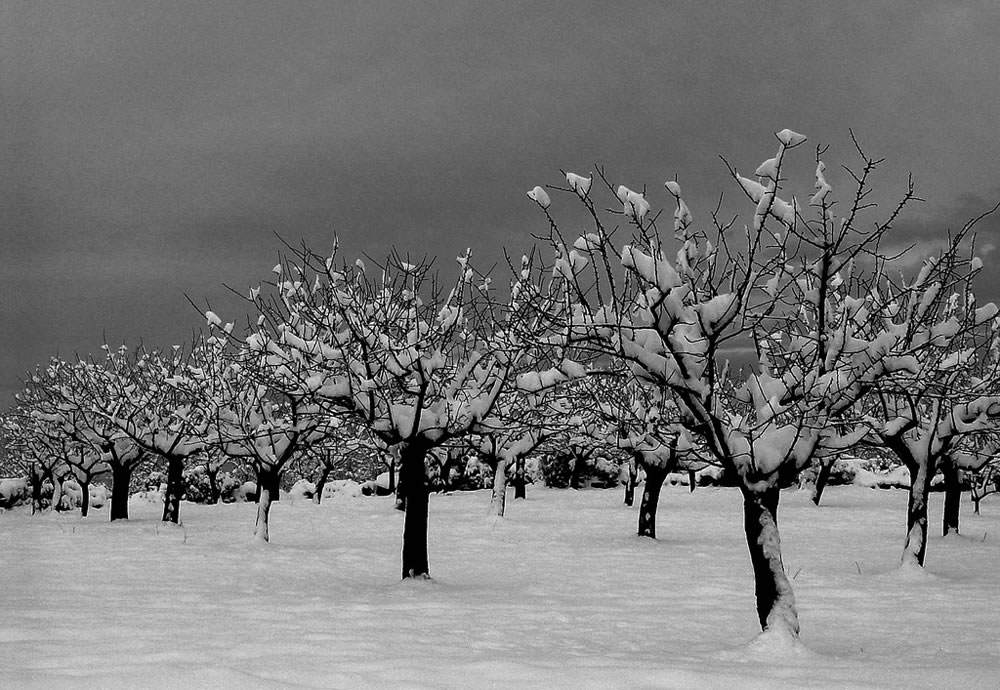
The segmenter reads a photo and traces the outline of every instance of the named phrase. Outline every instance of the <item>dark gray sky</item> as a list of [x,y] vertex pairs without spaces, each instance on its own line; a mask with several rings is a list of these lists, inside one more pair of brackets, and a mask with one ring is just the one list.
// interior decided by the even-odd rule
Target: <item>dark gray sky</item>
[[[492,262],[503,245],[518,253],[542,227],[524,192],[539,183],[559,182],[559,167],[587,173],[600,160],[628,186],[657,189],[676,172],[695,214],[704,218],[720,191],[733,192],[717,154],[750,171],[776,148],[771,133],[787,126],[833,146],[830,160],[850,161],[849,126],[875,154],[888,158],[879,185],[886,195],[903,191],[906,171],[913,171],[925,203],[910,213],[898,239],[919,241],[939,236],[1000,197],[1000,6],[995,2],[674,3],[568,2],[268,2],[56,2],[0,0],[0,152],[0,399],[4,405],[26,369],[51,355],[93,352],[104,341],[183,342],[201,322],[182,294],[231,308],[220,283],[244,286],[266,278],[279,246],[272,233],[325,247],[336,230],[349,253],[381,254],[392,246],[448,259],[467,245],[477,249],[480,264]],[[993,243],[1000,224],[994,220],[981,231],[981,242]],[[1000,273],[987,261],[991,291]]]

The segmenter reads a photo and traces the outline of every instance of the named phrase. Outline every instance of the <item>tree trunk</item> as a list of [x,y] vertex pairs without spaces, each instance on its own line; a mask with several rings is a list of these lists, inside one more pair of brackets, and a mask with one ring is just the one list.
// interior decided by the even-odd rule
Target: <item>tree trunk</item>
[[53,494],[51,500],[50,508],[55,511],[62,511],[61,501],[62,503],[62,480],[53,472],[51,476],[53,487]]
[[320,505],[322,500],[323,491],[328,480],[329,475],[331,471],[329,467],[324,466],[316,482],[314,491],[313,500],[315,504]]
[[214,471],[214,472],[206,468],[206,472],[209,480],[209,504],[213,505],[218,504],[221,498],[221,492],[218,485],[218,470]]
[[974,510],[974,514],[980,515],[980,504],[981,498],[977,497],[978,496],[973,496]]
[[259,484],[258,496],[265,487],[269,491],[269,499],[272,503],[280,501],[280,473],[273,471],[260,475]]
[[688,473],[689,487],[689,492],[693,493],[696,487],[696,474],[695,470],[688,469]]
[[942,463],[942,470],[945,482],[944,510],[943,515],[943,535],[946,536],[952,531],[959,533],[959,524],[961,493],[961,472],[951,461]]
[[90,503],[89,489],[90,485],[90,481],[89,480],[79,481],[82,493],[81,500],[81,517],[86,517],[89,515]]
[[513,478],[514,492],[514,499],[526,499],[526,493],[525,460],[523,457],[516,457],[514,465],[514,474]]
[[832,472],[833,463],[833,459],[825,459],[820,461],[820,465],[813,491],[812,502],[818,507],[823,493]]
[[395,461],[393,460],[388,463],[388,489],[389,493],[394,493],[397,491],[396,476],[396,472]]
[[425,463],[425,452],[422,448],[409,446],[400,455],[400,484],[405,502],[403,535],[402,542],[402,578],[429,578],[427,545],[428,509],[428,490]]
[[572,471],[570,478],[570,487],[574,489],[581,489],[582,477],[586,464],[586,455],[582,453],[573,453],[574,458]]
[[934,461],[928,458],[922,462],[915,462],[909,463],[909,468],[911,483],[907,513],[907,531],[900,563],[904,565],[910,564],[923,567],[925,558],[928,526],[928,499],[931,481],[934,473]]
[[744,499],[744,528],[754,574],[756,605],[760,625],[763,631],[780,631],[797,638],[799,631],[799,626],[793,590],[784,570],[781,555],[777,516],[780,491],[778,487],[772,487],[760,492],[755,492],[741,486]]
[[666,467],[650,466],[645,466],[645,481],[639,509],[638,526],[638,536],[644,536],[656,539],[656,516],[660,491],[668,473]]
[[394,494],[394,509],[404,512],[406,505],[405,470],[400,464],[398,477],[393,481],[394,474],[390,474],[390,483],[395,483]]
[[498,459],[494,467],[494,477],[490,513],[499,516],[504,516],[507,487],[507,471],[508,461]]
[[32,506],[31,510],[33,514],[42,510],[42,486],[44,478],[32,468],[30,475],[32,498]]
[[271,508],[273,487],[277,485],[276,472],[264,470],[258,473],[258,486],[259,486],[257,515],[254,532],[254,539],[259,542],[269,543],[269,513]]
[[132,469],[131,465],[121,464],[116,464],[112,466],[112,489],[110,515],[110,520],[113,521],[120,519],[128,519],[128,503]]
[[440,490],[443,494],[451,491],[450,479],[452,466],[450,459],[446,459],[444,463],[439,464],[440,469],[439,474]]
[[179,525],[179,511],[181,498],[183,491],[183,459],[175,457],[169,457],[167,467],[167,488],[164,497],[164,508],[162,518],[162,522],[172,522]]
[[635,459],[630,459],[628,463],[624,497],[624,505],[628,506],[632,506],[634,502],[634,495],[637,482],[637,464]]

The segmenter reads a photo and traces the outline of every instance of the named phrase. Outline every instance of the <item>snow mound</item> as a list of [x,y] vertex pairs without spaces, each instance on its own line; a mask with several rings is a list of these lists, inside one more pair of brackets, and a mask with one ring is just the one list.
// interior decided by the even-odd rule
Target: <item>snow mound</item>
[[130,495],[129,500],[130,504],[134,503],[138,504],[151,503],[157,503],[162,504],[164,499],[164,489],[159,489],[157,490],[146,490],[137,492]]
[[248,502],[253,501],[257,491],[257,486],[255,482],[247,481],[233,491],[233,497],[235,502]]
[[344,480],[332,480],[325,485],[323,493],[323,499],[335,496],[349,498],[354,498],[362,496],[362,485],[355,481],[346,479]]
[[942,578],[930,572],[913,562],[907,561],[902,563],[897,567],[887,571],[875,575],[872,579],[888,582],[894,582],[911,584],[922,583],[934,583]]
[[315,493],[315,484],[305,479],[297,480],[286,494],[289,500],[293,502],[300,500],[311,500]]
[[110,493],[107,487],[103,484],[92,484],[89,489],[90,501],[90,507],[94,509],[99,509],[106,505],[110,497]]
[[818,654],[807,647],[797,638],[785,631],[768,630],[761,633],[744,645],[740,647],[719,652],[714,656],[720,660],[732,662],[755,662],[764,661],[794,664],[811,664],[823,658]]
[[69,510],[79,508],[82,502],[82,489],[79,483],[74,480],[65,480],[62,485],[62,491],[59,508]]
[[4,478],[0,480],[0,507],[9,508],[19,504],[27,500],[29,495],[28,483],[26,478]]
[[853,482],[856,485],[872,488],[888,489],[891,488],[909,488],[910,484],[910,479],[908,470],[901,466],[884,473],[873,472],[862,468],[857,469]]

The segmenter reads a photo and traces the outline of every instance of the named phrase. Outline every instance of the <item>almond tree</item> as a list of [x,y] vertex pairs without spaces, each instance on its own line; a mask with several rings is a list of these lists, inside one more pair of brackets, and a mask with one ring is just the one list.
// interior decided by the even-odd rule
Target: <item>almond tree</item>
[[481,430],[481,421],[494,414],[497,401],[512,386],[516,375],[533,369],[538,343],[551,334],[537,302],[547,299],[543,280],[533,281],[530,267],[516,275],[509,300],[493,299],[490,277],[475,273],[466,254],[458,258],[458,277],[447,291],[426,262],[412,263],[395,254],[369,272],[363,261],[340,265],[337,249],[327,258],[303,246],[275,267],[276,280],[262,295],[257,288],[250,294],[261,315],[258,329],[246,338],[247,347],[287,362],[305,360],[315,372],[304,383],[332,414],[345,415],[399,453],[399,481],[405,500],[402,560],[402,577],[428,577],[427,535],[428,491],[425,462],[427,452]]
[[219,333],[205,339],[196,350],[198,365],[175,383],[187,391],[199,410],[198,416],[205,421],[204,439],[232,460],[248,463],[257,477],[259,504],[253,537],[262,542],[269,542],[269,519],[272,502],[280,498],[280,481],[287,468],[299,455],[326,438],[332,425],[331,419],[316,403],[308,380],[313,374],[309,360],[297,356],[286,357],[255,346],[256,340],[244,347],[232,334],[232,323],[220,328],[214,313],[208,311],[208,323]]
[[[505,513],[508,476],[517,471],[517,466],[547,443],[566,436],[569,429],[581,422],[580,417],[574,414],[572,405],[567,398],[555,395],[552,390],[529,392],[515,389],[496,405],[496,415],[483,420],[478,433],[469,438],[470,445],[477,453],[481,462],[491,469],[493,478],[490,513],[502,517]],[[530,377],[521,381],[522,385],[526,385]]]
[[[40,504],[41,485],[47,478],[53,483],[52,509],[61,510],[64,481],[73,473],[73,462],[77,453],[84,453],[80,439],[63,421],[63,415],[53,403],[53,389],[63,380],[64,363],[53,358],[46,367],[36,367],[35,371],[26,378],[24,389],[16,396],[19,403],[21,441],[29,456],[33,458],[32,479],[36,504]],[[90,462],[80,462],[84,466]]]
[[30,384],[24,391],[15,395],[18,403],[4,418],[3,422],[7,456],[18,458],[30,485],[32,514],[42,511],[42,494],[44,482],[48,481],[52,484],[53,493],[50,505],[53,510],[58,510],[61,502],[62,484],[69,470],[66,460],[68,448],[62,448],[62,443],[53,443],[47,438],[48,424],[38,418],[33,393],[38,389]]
[[128,502],[132,473],[146,459],[143,451],[109,414],[118,401],[118,386],[113,376],[109,376],[104,364],[83,360],[67,362],[55,358],[31,380],[38,383],[33,396],[37,409],[36,416],[55,426],[63,436],[95,451],[103,463],[111,469],[113,481],[110,516],[111,521],[128,518]]
[[[188,468],[188,472],[194,477],[202,475],[208,480],[207,504],[218,504],[222,498],[223,487],[219,484],[219,476],[223,469],[229,461],[228,457],[217,448],[209,445],[201,453],[191,458],[191,463]],[[189,491],[191,481],[189,478]]]
[[906,523],[906,535],[901,559],[902,565],[924,566],[927,542],[927,503],[932,479],[940,468],[946,477],[945,534],[958,527],[958,470],[975,470],[987,461],[991,454],[982,441],[994,436],[1000,419],[1000,321],[995,304],[978,305],[971,286],[983,263],[962,248],[979,217],[967,223],[937,256],[928,257],[912,282],[884,280],[878,287],[886,296],[882,309],[871,314],[869,329],[891,328],[900,334],[897,346],[904,354],[906,366],[893,376],[882,378],[863,408],[871,430],[870,439],[892,451],[909,472],[911,478]]
[[100,453],[84,444],[76,443],[71,454],[67,457],[67,463],[71,470],[72,475],[76,480],[81,490],[81,517],[88,517],[90,504],[90,488],[95,476],[106,470],[106,466]]
[[618,446],[630,452],[632,466],[641,468],[645,475],[638,516],[638,535],[656,538],[656,518],[660,492],[668,474],[681,468],[693,470],[707,465],[712,461],[698,451],[681,424],[678,410],[668,389],[653,386],[640,380],[617,376],[613,378],[600,377],[594,380],[593,399],[597,401],[601,415],[615,427]]
[[21,395],[21,401],[30,401],[31,407],[21,432],[27,435],[27,444],[33,448],[36,455],[51,458],[58,462],[58,466],[67,470],[63,476],[53,468],[48,471],[53,478],[54,488],[53,507],[58,509],[61,499],[63,479],[70,476],[76,479],[82,492],[80,509],[82,517],[88,517],[90,505],[89,489],[94,477],[107,469],[102,452],[83,438],[72,425],[66,424],[66,416],[63,411],[51,407],[50,394],[46,389],[57,384],[60,380],[61,362],[54,359],[46,369],[37,368]]
[[73,409],[103,420],[142,453],[166,461],[167,478],[162,521],[179,523],[179,511],[183,490],[183,473],[186,459],[204,449],[203,437],[206,425],[188,391],[178,384],[195,367],[189,359],[190,355],[177,345],[168,352],[138,346],[132,351],[124,345],[113,351],[105,346],[105,357],[101,360],[89,360],[72,369],[75,380],[69,390],[78,392],[73,402]]
[[333,473],[356,465],[359,458],[382,454],[369,439],[362,438],[356,428],[342,423],[340,418],[332,418],[328,435],[320,443],[313,445],[302,455],[297,466],[302,476],[311,477],[314,485],[313,501],[318,505],[321,503],[325,487]]
[[[777,518],[780,482],[818,456],[857,442],[859,430],[844,438],[831,424],[878,380],[900,366],[892,357],[902,335],[891,327],[869,339],[855,338],[853,322],[859,310],[871,310],[873,275],[861,269],[872,265],[879,243],[912,195],[912,184],[885,220],[871,222],[867,217],[870,176],[879,163],[859,149],[861,168],[849,172],[854,188],[849,205],[839,215],[817,149],[815,190],[807,208],[781,197],[784,155],[805,141],[804,137],[787,129],[777,133],[778,151],[747,179],[726,163],[739,191],[755,206],[751,221],[741,229],[713,212],[710,230],[697,230],[676,180],[663,185],[674,201],[675,256],[669,252],[645,193],[612,184],[599,168],[600,181],[619,203],[618,210],[602,211],[591,189],[593,179],[567,172],[567,187],[552,188],[577,198],[588,214],[593,230],[570,242],[549,210],[549,195],[539,187],[528,194],[546,215],[556,256],[554,269],[564,277],[566,298],[572,300],[571,337],[625,363],[638,379],[671,391],[684,427],[738,482],[743,496],[743,520],[754,574],[758,618],[762,629],[797,638],[799,625],[791,584],[782,564]],[[737,386],[728,375],[730,350],[749,346],[756,352],[755,369]],[[608,213],[632,227],[632,239],[618,248],[613,239],[617,229],[607,227]]]

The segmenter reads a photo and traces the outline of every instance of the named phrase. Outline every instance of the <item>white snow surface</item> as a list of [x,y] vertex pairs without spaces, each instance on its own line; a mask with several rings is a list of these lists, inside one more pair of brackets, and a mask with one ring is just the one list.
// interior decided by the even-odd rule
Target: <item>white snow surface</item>
[[795,587],[802,627],[801,645],[757,635],[750,568],[741,529],[740,494],[735,489],[663,487],[656,540],[635,537],[636,509],[623,507],[620,490],[548,490],[531,486],[526,501],[507,500],[507,518],[486,518],[489,491],[431,496],[429,540],[432,581],[398,581],[401,514],[392,509],[392,496],[324,502],[282,501],[272,507],[271,545],[251,544],[254,504],[181,505],[182,527],[161,524],[158,504],[133,501],[130,521],[107,523],[107,509],[93,511],[90,518],[15,510],[0,514],[1,592],[0,662],[4,687],[145,688],[154,687],[511,688],[721,688],[997,687],[1000,664],[1000,587],[1000,502],[984,501],[982,517],[963,506],[962,536],[939,538],[941,494],[932,495],[928,574],[899,571],[906,492],[830,486],[819,509],[810,504],[808,491],[785,491],[779,513],[785,565]]

